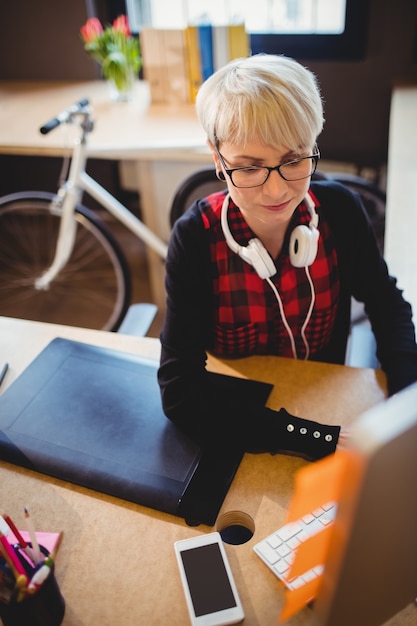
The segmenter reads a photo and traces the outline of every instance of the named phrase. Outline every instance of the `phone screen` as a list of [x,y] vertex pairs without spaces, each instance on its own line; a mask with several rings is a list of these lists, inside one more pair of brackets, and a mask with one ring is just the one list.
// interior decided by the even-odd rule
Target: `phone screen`
[[216,543],[189,549],[181,552],[181,556],[196,617],[220,611],[233,608],[237,606],[233,592],[231,587],[219,547]]

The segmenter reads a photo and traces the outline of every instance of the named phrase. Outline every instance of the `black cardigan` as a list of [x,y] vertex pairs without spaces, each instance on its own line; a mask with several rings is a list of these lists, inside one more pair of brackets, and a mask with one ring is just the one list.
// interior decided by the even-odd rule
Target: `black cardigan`
[[[253,403],[247,398],[237,397],[218,387],[205,368],[212,324],[212,287],[208,246],[201,215],[205,200],[196,202],[175,224],[170,240],[166,268],[167,312],[161,336],[162,352],[158,376],[164,410],[167,416],[201,444],[239,448],[248,451],[282,452],[316,460],[334,451],[340,429],[292,416],[282,409],[278,412]],[[377,356],[386,375],[390,395],[417,380],[417,350],[410,306],[403,298],[381,255],[371,226],[358,197],[337,183],[326,181],[311,184],[311,188],[319,201],[319,222],[327,221],[335,238],[340,280],[340,303],[330,345],[313,359],[333,363],[344,363],[350,324],[351,296],[364,303],[377,341]]]

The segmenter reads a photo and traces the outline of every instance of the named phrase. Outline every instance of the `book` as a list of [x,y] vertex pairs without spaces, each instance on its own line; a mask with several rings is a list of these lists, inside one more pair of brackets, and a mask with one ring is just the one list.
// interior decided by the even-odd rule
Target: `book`
[[160,30],[149,27],[144,27],[140,34],[140,42],[142,57],[144,78],[149,83],[151,98],[152,102],[159,103],[165,102],[165,87],[163,63],[163,49],[164,43]]
[[245,57],[249,56],[250,52],[249,41],[249,37],[246,31],[244,23],[234,24],[229,25],[229,59],[231,60],[237,58]]
[[164,29],[160,31],[162,54],[162,65],[163,81],[165,96],[165,102],[172,103],[187,103],[189,100],[189,84],[187,66],[186,43],[185,34],[183,29]]
[[212,75],[214,71],[213,60],[213,49],[212,28],[211,24],[204,23],[197,26],[198,32],[198,37],[200,53],[201,67],[202,79],[204,81]]
[[140,34],[141,40],[144,76],[149,83],[152,102],[157,103],[189,103],[189,83],[185,33],[183,29],[159,29],[145,27]]
[[215,25],[212,30],[213,50],[213,63],[214,71],[216,71],[228,63],[230,59],[229,54],[229,27],[226,25]]
[[189,26],[185,28],[185,37],[186,53],[188,77],[188,83],[189,103],[195,103],[195,98],[202,81],[202,77],[200,53],[198,37],[198,31],[196,26]]

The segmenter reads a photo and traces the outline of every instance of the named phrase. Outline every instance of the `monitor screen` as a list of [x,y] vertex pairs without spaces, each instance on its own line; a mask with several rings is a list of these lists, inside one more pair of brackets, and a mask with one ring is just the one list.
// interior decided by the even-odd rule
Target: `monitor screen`
[[[352,429],[351,443],[353,470],[361,478],[346,485],[340,499],[328,558],[325,567],[322,586],[314,604],[312,625],[322,626],[379,626],[412,602],[417,598],[417,383],[365,412],[357,421]],[[410,607],[414,612],[417,624],[417,607]]]

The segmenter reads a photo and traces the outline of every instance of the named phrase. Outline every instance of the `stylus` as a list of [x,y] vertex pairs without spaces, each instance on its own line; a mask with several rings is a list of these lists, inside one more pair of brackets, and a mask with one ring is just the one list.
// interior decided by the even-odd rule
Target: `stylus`
[[7,372],[9,365],[8,363],[5,363],[0,373],[0,385],[1,385]]

